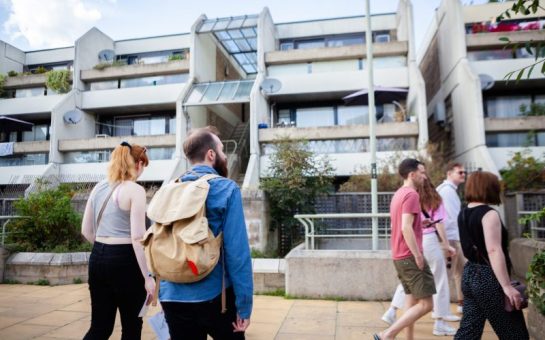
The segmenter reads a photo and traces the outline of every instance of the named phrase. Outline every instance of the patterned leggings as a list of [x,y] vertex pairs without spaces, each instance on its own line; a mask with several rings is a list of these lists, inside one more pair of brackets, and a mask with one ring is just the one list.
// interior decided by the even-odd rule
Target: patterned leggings
[[464,340],[481,339],[486,319],[488,320],[500,340],[528,340],[529,336],[522,311],[506,312],[504,309],[504,293],[490,266],[467,262],[464,268],[462,279],[462,289],[464,296],[464,300],[463,315],[460,327],[453,339]]

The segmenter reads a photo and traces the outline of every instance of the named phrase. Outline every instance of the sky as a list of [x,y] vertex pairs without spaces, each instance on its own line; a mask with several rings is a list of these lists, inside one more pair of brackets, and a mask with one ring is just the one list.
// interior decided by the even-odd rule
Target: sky
[[[24,51],[72,46],[75,40],[94,26],[115,40],[182,33],[188,33],[192,25],[201,14],[205,14],[209,18],[244,15],[245,14],[257,14],[267,5],[275,23],[309,20],[315,19],[361,15],[365,14],[365,0],[359,0],[188,0],[9,0],[0,0],[0,39]],[[416,45],[418,50],[440,0],[412,0],[414,16]],[[396,12],[398,0],[371,0],[371,14]],[[481,0],[462,0],[463,3],[481,3],[487,1]]]

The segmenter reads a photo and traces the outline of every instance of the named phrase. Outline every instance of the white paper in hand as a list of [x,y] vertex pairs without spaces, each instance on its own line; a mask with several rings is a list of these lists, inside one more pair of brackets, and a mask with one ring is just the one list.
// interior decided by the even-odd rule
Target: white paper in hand
[[157,336],[157,340],[169,340],[170,336],[168,326],[165,319],[163,310],[148,318],[148,321],[151,327]]
[[151,297],[152,296],[148,294],[140,311],[138,316],[141,317],[142,317],[146,316],[149,306],[148,300],[149,301]]

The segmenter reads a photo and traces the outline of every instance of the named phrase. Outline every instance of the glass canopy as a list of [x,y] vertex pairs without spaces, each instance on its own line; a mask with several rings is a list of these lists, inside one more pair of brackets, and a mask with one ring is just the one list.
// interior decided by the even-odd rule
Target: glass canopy
[[201,26],[197,29],[197,33],[213,33],[214,35],[222,45],[237,61],[247,74],[252,74],[257,73],[257,27],[258,15],[246,15],[244,16],[232,17],[224,18],[208,19],[202,22]]
[[253,78],[252,80],[229,81],[221,82],[214,82],[194,84],[191,89],[184,105],[193,105],[216,104],[238,102],[249,102],[250,94],[254,82]]

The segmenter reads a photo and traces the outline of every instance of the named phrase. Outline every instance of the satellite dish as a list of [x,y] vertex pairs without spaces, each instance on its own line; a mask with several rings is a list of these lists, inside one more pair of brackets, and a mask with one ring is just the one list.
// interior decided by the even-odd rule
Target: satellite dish
[[100,62],[111,62],[114,60],[115,56],[115,51],[110,49],[106,49],[99,52],[98,57]]
[[260,86],[264,93],[269,94],[275,93],[279,91],[280,90],[282,85],[280,81],[277,79],[271,78],[267,78],[262,82]]
[[68,111],[64,113],[63,118],[64,122],[68,124],[76,124],[80,122],[83,116],[83,112],[80,110],[76,108],[76,109]]
[[480,74],[478,75],[479,77],[482,91],[483,90],[487,90],[493,87],[495,81],[493,77],[487,74]]

